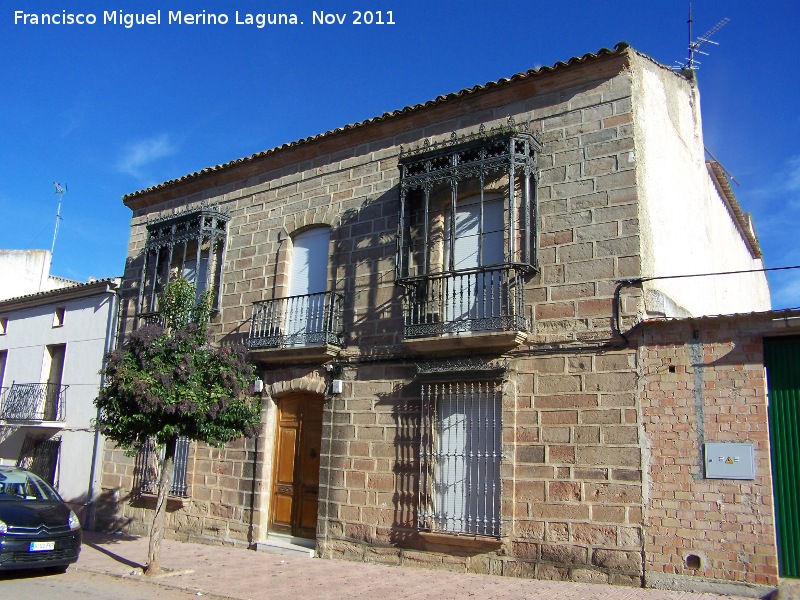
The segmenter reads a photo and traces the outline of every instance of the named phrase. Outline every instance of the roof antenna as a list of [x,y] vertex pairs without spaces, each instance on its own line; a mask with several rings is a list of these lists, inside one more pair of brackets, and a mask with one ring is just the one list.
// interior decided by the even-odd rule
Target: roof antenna
[[63,196],[66,192],[67,188],[66,184],[63,185],[57,182],[53,182],[55,189],[55,194],[59,196],[57,212],[53,239],[51,249],[51,255],[53,254],[60,222],[62,219],[60,215],[61,207]]
[[700,61],[697,60],[696,55],[699,54],[706,56],[709,54],[700,49],[706,44],[718,45],[718,43],[709,38],[729,22],[729,18],[724,18],[703,35],[694,40],[692,38],[692,27],[693,23],[692,10],[692,6],[690,1],[689,6],[688,29],[689,34],[688,55],[688,60],[684,63],[677,63],[673,70],[677,71],[688,70],[694,71],[699,69]]
[[[66,191],[67,186],[56,182],[52,182],[55,188],[55,194],[59,196],[58,206],[55,224],[54,234],[51,249],[50,261],[52,261],[59,225],[61,218],[60,214],[63,197],[67,190]],[[42,264],[42,268],[37,292],[42,292],[45,280],[45,269],[47,266],[47,260],[45,259]],[[49,278],[49,268],[47,275]]]

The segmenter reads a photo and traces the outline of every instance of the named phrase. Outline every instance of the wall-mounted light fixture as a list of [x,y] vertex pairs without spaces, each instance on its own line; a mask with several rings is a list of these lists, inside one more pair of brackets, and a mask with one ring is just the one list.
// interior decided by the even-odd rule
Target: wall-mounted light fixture
[[264,388],[264,384],[263,380],[257,377],[254,381],[253,384],[253,389],[254,393],[260,393],[262,392]]

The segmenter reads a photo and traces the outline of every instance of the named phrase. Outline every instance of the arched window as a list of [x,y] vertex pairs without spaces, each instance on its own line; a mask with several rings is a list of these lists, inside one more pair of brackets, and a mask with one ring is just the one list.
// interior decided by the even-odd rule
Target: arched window
[[303,231],[292,238],[292,248],[284,328],[287,345],[299,345],[319,342],[316,338],[325,331],[326,315],[328,311],[326,307],[328,280],[328,267],[330,232],[329,227],[318,227]]

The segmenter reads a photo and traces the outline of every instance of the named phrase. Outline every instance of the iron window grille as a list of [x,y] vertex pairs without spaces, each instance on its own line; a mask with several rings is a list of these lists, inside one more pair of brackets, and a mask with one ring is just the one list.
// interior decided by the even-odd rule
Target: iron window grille
[[502,382],[498,379],[472,379],[468,377],[464,380],[423,382],[421,393],[421,433],[418,523],[421,530],[449,533],[496,537],[501,536],[501,485],[500,470],[502,455]]
[[147,222],[148,237],[146,241],[139,290],[139,317],[150,315],[158,311],[158,296],[169,281],[178,277],[183,277],[195,285],[198,297],[205,291],[211,291],[212,309],[218,310],[222,285],[222,271],[229,213],[220,211],[217,206],[203,206],[198,209],[189,209]]
[[[401,282],[438,273],[460,270],[455,255],[458,220],[450,217],[457,214],[458,202],[472,197],[478,222],[477,243],[477,261],[482,269],[496,264],[513,265],[532,272],[538,265],[537,255],[536,214],[537,153],[542,147],[527,126],[518,126],[509,118],[508,126],[486,130],[483,125],[476,133],[459,137],[454,132],[449,140],[432,144],[427,141],[420,147],[400,150],[400,222],[398,237],[397,277]],[[502,203],[502,225],[483,230],[487,204]],[[487,247],[501,239],[502,251],[499,260]]]
[[28,435],[25,439],[18,460],[18,466],[34,473],[52,485],[57,486],[56,477],[61,440],[60,436],[50,438]]
[[[156,444],[155,440],[149,439],[139,450],[136,456],[134,477],[135,477],[134,487],[142,494],[157,494],[161,470],[164,458],[164,447]],[[173,467],[173,480],[168,495],[184,498],[188,496],[187,474],[190,440],[185,437],[178,437]]]

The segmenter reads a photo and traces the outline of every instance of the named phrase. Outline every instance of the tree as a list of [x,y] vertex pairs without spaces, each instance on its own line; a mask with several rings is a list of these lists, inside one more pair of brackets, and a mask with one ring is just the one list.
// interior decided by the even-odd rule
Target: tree
[[163,323],[146,325],[131,333],[121,348],[107,356],[104,371],[107,383],[95,401],[99,413],[97,425],[102,433],[125,449],[133,452],[152,439],[165,448],[161,463],[156,506],[151,531],[146,575],[160,573],[159,557],[166,516],[166,500],[172,483],[175,452],[179,435],[219,447],[244,435],[253,435],[260,418],[260,405],[249,393],[254,371],[246,359],[246,350],[243,345],[219,346],[212,344],[208,332],[211,299],[207,293],[195,304],[195,286],[181,278],[169,282],[159,300],[160,316]]

